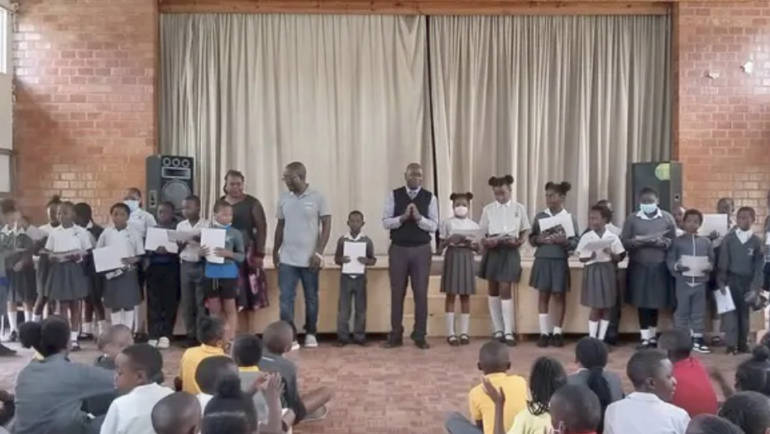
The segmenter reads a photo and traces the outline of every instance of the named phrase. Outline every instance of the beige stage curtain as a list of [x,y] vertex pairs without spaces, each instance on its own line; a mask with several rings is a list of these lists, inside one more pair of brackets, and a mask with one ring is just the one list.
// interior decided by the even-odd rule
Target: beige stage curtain
[[609,198],[615,205],[617,221],[624,219],[626,207],[626,173],[629,162],[667,160],[670,155],[670,22],[666,16],[580,17],[429,17],[432,102],[439,186],[442,216],[450,213],[449,192],[469,190],[477,194],[472,214],[478,218],[485,203],[493,200],[487,181],[490,175],[512,174],[515,179],[514,191],[518,201],[526,205],[531,216],[544,206],[544,185],[548,180],[572,182],[573,188],[567,202],[567,209],[576,215],[584,229],[590,204],[601,198]]
[[196,184],[207,210],[222,192],[223,176],[228,167],[245,172],[248,192],[262,200],[269,218],[268,245],[272,245],[275,207],[279,193],[285,190],[281,177],[284,165],[296,159],[307,164],[310,186],[327,195],[333,214],[333,231],[327,252],[333,250],[336,238],[345,231],[348,212],[356,208],[364,212],[368,224],[364,229],[373,239],[379,254],[387,250],[387,234],[381,227],[380,219],[386,192],[402,184],[405,165],[412,161],[423,161],[429,188],[432,176],[426,60],[426,17],[380,16],[195,14],[161,15],[160,151],[196,157]]

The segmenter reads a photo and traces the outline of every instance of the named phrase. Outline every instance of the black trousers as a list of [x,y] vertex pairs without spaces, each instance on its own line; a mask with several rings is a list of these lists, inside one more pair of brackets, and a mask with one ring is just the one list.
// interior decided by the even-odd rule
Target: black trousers
[[178,305],[180,286],[179,278],[180,274],[179,261],[151,264],[146,271],[149,339],[157,339],[161,337],[172,337]]

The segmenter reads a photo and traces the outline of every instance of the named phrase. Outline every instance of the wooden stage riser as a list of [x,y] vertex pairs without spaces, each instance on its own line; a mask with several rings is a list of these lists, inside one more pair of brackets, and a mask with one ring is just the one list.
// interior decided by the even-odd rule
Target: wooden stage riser
[[[367,331],[373,333],[387,333],[390,329],[390,289],[387,269],[369,270],[367,298]],[[520,285],[514,296],[516,329],[519,334],[539,334],[538,317],[538,292],[527,285],[530,269],[525,267]],[[339,270],[321,270],[319,295],[320,305],[318,329],[320,333],[336,333],[339,278]],[[279,294],[275,270],[267,270],[270,306],[257,312],[245,312],[240,314],[239,331],[260,333],[269,323],[279,319]],[[589,309],[580,304],[580,298],[582,269],[571,269],[572,290],[567,297],[567,309],[564,327],[565,333],[586,333]],[[440,291],[440,276],[430,276],[428,331],[429,336],[446,336],[444,309],[444,296]],[[477,294],[471,297],[471,314],[470,331],[472,336],[489,336],[490,330],[486,293],[487,289],[485,280],[477,279]],[[636,308],[626,305],[622,312],[621,333],[635,333],[639,330]],[[412,331],[414,318],[414,305],[409,290],[405,301],[404,316],[405,336]],[[301,285],[298,285],[295,307],[295,318],[297,326],[301,329],[304,322],[304,301]],[[762,312],[752,314],[751,331],[764,329],[764,320]],[[671,312],[663,312],[659,326],[661,330],[671,327]],[[175,334],[183,334],[185,329],[178,318]],[[460,308],[459,298],[456,303],[456,313]]]

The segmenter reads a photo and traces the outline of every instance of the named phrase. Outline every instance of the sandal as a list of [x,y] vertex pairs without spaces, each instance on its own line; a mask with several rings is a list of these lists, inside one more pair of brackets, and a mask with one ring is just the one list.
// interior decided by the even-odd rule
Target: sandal
[[505,343],[505,340],[504,335],[502,331],[496,331],[498,332],[494,332],[492,336],[492,340],[494,340],[498,341],[502,343]]
[[505,334],[504,337],[504,342],[507,346],[512,347],[516,346],[517,342],[513,334]]
[[469,335],[462,333],[459,338],[460,340],[460,344],[463,345],[467,345],[470,343],[470,339]]
[[447,342],[450,346],[458,346],[461,344],[460,343],[457,336],[456,335],[452,335],[446,338]]

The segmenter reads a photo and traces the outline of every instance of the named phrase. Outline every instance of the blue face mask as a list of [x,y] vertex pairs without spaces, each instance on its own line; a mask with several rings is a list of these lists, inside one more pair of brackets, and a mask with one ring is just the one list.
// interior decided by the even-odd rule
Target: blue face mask
[[658,207],[657,203],[654,203],[650,204],[640,204],[640,210],[644,213],[649,215],[652,214],[656,213],[658,211]]
[[128,199],[123,201],[125,205],[127,205],[132,213],[138,209],[139,207],[139,200]]
[[228,229],[233,225],[229,224],[225,225],[221,224],[215,220],[213,220],[213,226],[217,228]]

